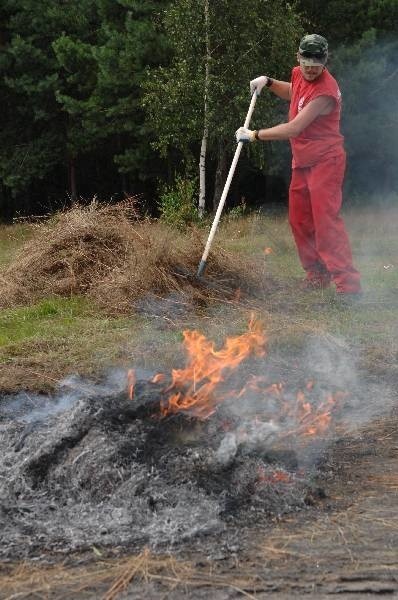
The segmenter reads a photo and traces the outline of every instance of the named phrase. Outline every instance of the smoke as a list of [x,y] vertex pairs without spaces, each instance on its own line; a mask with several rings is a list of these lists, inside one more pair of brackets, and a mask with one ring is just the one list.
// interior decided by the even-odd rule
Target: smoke
[[[0,407],[0,418],[16,420],[26,424],[43,422],[54,416],[67,411],[81,399],[102,397],[120,393],[127,389],[127,371],[120,369],[112,369],[102,375],[102,381],[94,382],[74,374],[62,379],[58,384],[57,389],[53,395],[35,394],[23,391],[7,398],[3,398]],[[142,370],[138,373],[143,377],[148,377],[148,372]]]
[[222,440],[215,454],[216,459],[218,463],[225,467],[230,464],[236,456],[240,448],[244,448],[244,451],[254,454],[254,453],[265,452],[272,447],[272,444],[276,442],[278,438],[278,432],[280,432],[280,427],[275,424],[271,421],[257,423],[252,421],[247,423],[242,424],[236,431],[227,433]]
[[76,394],[70,392],[53,397],[38,394],[32,394],[25,392],[21,392],[6,400],[2,398],[0,417],[4,418],[17,420],[27,424],[32,423],[42,422],[46,420],[50,417],[66,411],[73,405],[77,398]]
[[[205,535],[213,536],[210,546],[218,547],[239,530],[230,523],[260,523],[271,516],[306,508],[308,490],[319,475],[318,466],[328,464],[325,449],[343,436],[349,436],[373,418],[388,413],[397,394],[384,383],[364,375],[360,367],[360,356],[341,335],[310,335],[302,349],[293,348],[279,356],[268,349],[268,354],[250,359],[222,384],[231,392],[215,413],[202,423],[176,415],[166,420],[139,415],[135,406],[138,402],[139,388],[134,402],[127,398],[127,372],[120,369],[111,370],[95,383],[75,375],[63,380],[54,396],[20,394],[0,402],[0,432],[3,476],[0,480],[0,526],[4,542],[0,551],[1,556],[40,556],[49,550],[68,551],[99,546],[140,548],[145,544],[154,549],[171,547]],[[285,405],[295,408],[298,394],[305,394],[306,401],[316,410],[334,393],[337,399],[339,391],[343,394],[333,410],[332,425],[321,435],[303,437],[300,428],[302,424],[293,411],[286,412]],[[275,383],[275,393],[265,396],[249,385],[241,395],[232,392],[259,377],[267,389]],[[138,382],[149,382],[153,373],[134,365]],[[146,394],[155,407],[153,396],[159,388],[148,384]],[[220,323],[215,313],[213,323]]]
[[347,200],[361,202],[372,196],[377,204],[386,204],[397,200],[398,180],[397,166],[398,162],[398,72],[396,60],[398,53],[398,43],[396,37],[378,40],[374,31],[365,33],[361,40],[352,46],[344,46],[337,50],[331,65],[331,70],[338,80],[342,91],[343,102],[342,129],[345,138],[348,160],[346,182]]
[[338,389],[344,391],[346,395],[336,416],[344,424],[346,432],[353,432],[375,418],[389,413],[394,404],[396,393],[388,384],[376,377],[372,377],[363,370],[360,366],[361,357],[359,349],[355,349],[344,337],[328,334],[321,337],[315,336],[309,336],[303,356],[303,364],[309,376],[314,378],[322,389],[328,390]]
[[[216,460],[225,467],[231,464],[241,453],[274,459],[280,457],[285,461],[287,451],[294,453],[294,462],[306,468],[316,465],[323,452],[341,437],[355,435],[365,426],[376,418],[389,414],[396,400],[396,391],[385,382],[369,375],[361,366],[361,353],[342,336],[325,333],[321,335],[308,335],[302,349],[278,362],[277,357],[272,357],[272,348],[264,358],[249,360],[243,369],[226,383],[234,391],[238,380],[241,385],[249,379],[261,378],[270,388],[274,384],[281,390],[280,396],[260,393],[249,386],[245,392],[230,400],[222,410],[233,417],[233,426],[228,428],[215,453]],[[329,411],[331,416],[330,426],[322,432],[315,433],[312,438],[305,433],[302,426],[303,413],[296,401],[301,393],[305,396],[304,402],[309,404],[314,412],[314,422],[317,423],[317,416]],[[335,404],[330,404],[329,398],[335,398]]]

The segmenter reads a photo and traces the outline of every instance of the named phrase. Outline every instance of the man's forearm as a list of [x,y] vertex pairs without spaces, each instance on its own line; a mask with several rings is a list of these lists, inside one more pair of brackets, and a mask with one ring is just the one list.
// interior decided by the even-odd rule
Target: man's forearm
[[282,81],[271,78],[273,83],[267,87],[276,95],[281,98],[285,100],[290,100],[291,94],[291,86],[289,82]]
[[286,140],[294,137],[298,134],[297,130],[291,122],[287,123],[283,123],[270,128],[262,129],[257,130],[256,140],[257,139],[261,141]]

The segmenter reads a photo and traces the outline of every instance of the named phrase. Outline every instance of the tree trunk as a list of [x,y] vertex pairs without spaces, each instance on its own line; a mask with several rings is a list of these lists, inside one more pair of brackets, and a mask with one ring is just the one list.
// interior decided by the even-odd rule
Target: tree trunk
[[206,51],[205,74],[204,103],[204,127],[200,153],[199,168],[199,197],[198,208],[200,219],[204,216],[205,209],[206,187],[206,169],[205,171],[208,134],[208,101],[209,72],[210,50],[209,21],[209,0],[204,0],[205,31],[206,39]]
[[225,148],[225,144],[223,140],[219,140],[218,155],[216,172],[215,177],[215,182],[213,200],[213,211],[216,211],[221,197],[228,174],[227,155]]
[[207,126],[205,126],[201,145],[199,165],[199,201],[198,205],[199,217],[203,218],[205,210],[206,184],[206,173],[205,168],[206,158],[207,144],[208,130]]
[[77,194],[76,173],[75,161],[74,157],[69,159],[69,164],[68,168],[69,172],[69,181],[70,195],[72,203],[76,202],[77,200]]

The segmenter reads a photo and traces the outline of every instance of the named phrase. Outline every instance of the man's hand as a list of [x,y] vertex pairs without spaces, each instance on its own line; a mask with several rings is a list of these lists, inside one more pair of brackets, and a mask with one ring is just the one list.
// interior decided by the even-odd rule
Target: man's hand
[[251,130],[247,128],[244,127],[240,127],[236,132],[236,139],[238,143],[241,142],[253,142],[256,138],[256,130]]
[[266,86],[269,78],[266,76],[260,76],[250,81],[250,92],[252,96],[255,90],[258,97],[259,96],[264,86]]

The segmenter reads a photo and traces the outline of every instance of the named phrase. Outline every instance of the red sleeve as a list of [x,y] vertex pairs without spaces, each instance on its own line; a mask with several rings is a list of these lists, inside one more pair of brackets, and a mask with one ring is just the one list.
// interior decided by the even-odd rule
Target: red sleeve
[[336,80],[332,77],[328,71],[325,71],[325,76],[321,84],[315,88],[313,93],[311,99],[312,100],[318,97],[323,96],[331,97],[337,105],[341,100],[341,93],[338,86]]

